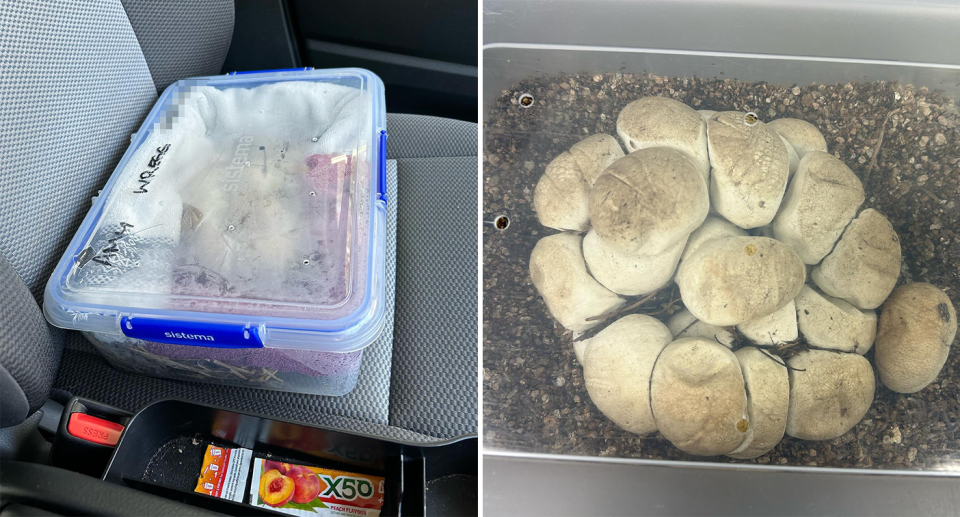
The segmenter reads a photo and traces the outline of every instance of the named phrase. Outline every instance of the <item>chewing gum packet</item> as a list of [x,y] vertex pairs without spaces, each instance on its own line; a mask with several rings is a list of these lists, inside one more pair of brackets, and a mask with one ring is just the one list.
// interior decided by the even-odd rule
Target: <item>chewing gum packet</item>
[[269,508],[293,515],[326,517],[332,516],[378,517],[384,504],[384,478],[375,476],[309,466],[305,466],[256,458],[254,460],[250,504],[264,508]]
[[238,502],[243,502],[247,475],[249,471],[252,455],[252,451],[241,448],[232,449],[208,445],[203,461],[195,492],[201,493]]

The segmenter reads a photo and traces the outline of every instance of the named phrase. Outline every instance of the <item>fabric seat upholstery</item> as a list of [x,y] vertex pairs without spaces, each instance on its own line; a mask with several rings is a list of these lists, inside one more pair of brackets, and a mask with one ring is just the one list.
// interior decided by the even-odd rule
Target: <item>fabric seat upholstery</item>
[[0,325],[0,427],[12,426],[37,410],[53,389],[54,397],[83,396],[134,411],[161,398],[180,397],[291,419],[412,441],[428,442],[476,432],[477,396],[476,186],[477,124],[408,115],[388,115],[388,158],[396,159],[399,176],[396,310],[392,376],[382,380],[389,393],[388,421],[366,418],[364,411],[335,411],[319,397],[155,379],[112,369],[78,333],[51,328],[39,310],[45,283],[97,192],[106,181],[159,92],[177,78],[217,74],[229,45],[233,22],[233,1],[198,2],[143,0],[117,0],[94,3],[70,0],[61,2],[5,2],[0,5],[0,268],[3,295]]

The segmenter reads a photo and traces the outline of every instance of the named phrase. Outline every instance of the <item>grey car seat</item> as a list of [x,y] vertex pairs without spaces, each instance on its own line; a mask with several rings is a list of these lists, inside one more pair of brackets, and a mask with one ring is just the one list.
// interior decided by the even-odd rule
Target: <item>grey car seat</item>
[[77,332],[54,329],[42,318],[43,287],[99,188],[104,184],[129,143],[129,139],[164,88],[181,78],[219,73],[233,33],[233,1],[73,0],[58,2],[22,1],[0,3],[0,300],[0,428],[37,420],[36,410],[50,397],[82,396],[133,411],[162,398],[179,397],[274,416],[425,443],[477,432],[476,222],[477,126],[471,123],[411,115],[388,115],[388,159],[396,160],[398,182],[395,315],[392,353],[373,361],[362,396],[334,398],[156,379],[113,370]]

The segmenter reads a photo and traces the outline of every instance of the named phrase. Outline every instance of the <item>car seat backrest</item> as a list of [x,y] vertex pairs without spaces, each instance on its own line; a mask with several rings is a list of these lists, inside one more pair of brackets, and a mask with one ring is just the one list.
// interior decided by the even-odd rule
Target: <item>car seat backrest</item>
[[218,74],[221,69],[229,48],[234,28],[234,0],[121,0],[145,58],[158,93],[177,80],[189,77]]
[[12,425],[22,412],[17,404],[6,404],[6,393],[19,386],[31,413],[44,402],[55,374],[65,333],[47,328],[39,309],[45,283],[90,206],[90,200],[106,181],[160,90],[179,77],[218,74],[232,36],[233,0],[212,2],[139,0],[67,1],[20,0],[0,3],[0,256],[0,275],[4,294],[0,312],[0,360],[4,400],[0,412],[15,407],[16,411],[0,419],[0,426]]

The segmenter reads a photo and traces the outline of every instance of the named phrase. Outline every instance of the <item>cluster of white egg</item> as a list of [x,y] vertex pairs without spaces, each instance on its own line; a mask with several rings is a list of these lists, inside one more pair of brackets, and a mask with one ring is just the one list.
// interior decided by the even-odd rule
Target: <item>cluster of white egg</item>
[[676,281],[685,309],[664,322],[639,313],[622,316],[594,336],[574,343],[590,397],[603,414],[628,431],[643,435],[656,431],[690,454],[754,458],[771,450],[785,434],[801,439],[826,440],[843,435],[865,416],[875,395],[874,369],[863,355],[876,343],[874,355],[881,381],[894,392],[915,393],[933,381],[944,364],[957,329],[956,312],[946,294],[930,284],[907,284],[893,292],[901,267],[900,242],[889,220],[872,208],[857,213],[866,196],[859,178],[828,150],[825,139],[813,124],[793,118],[762,122],[753,113],[699,111],[665,97],[645,97],[626,105],[617,118],[618,139],[606,134],[593,135],[576,144],[549,163],[535,189],[534,204],[541,224],[563,231],[539,240],[530,257],[530,275],[554,319],[577,334],[593,327],[627,303],[625,296],[645,296]]

